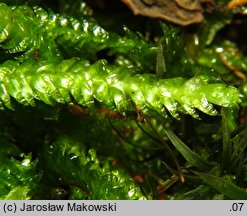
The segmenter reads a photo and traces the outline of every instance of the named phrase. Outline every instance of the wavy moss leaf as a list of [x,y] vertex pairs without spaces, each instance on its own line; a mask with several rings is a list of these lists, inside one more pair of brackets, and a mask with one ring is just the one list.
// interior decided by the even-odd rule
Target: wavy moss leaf
[[112,55],[115,53],[121,53],[131,59],[132,64],[140,67],[144,66],[149,69],[154,67],[156,55],[156,47],[147,43],[141,35],[137,35],[126,29],[126,36],[122,37],[112,32],[107,31],[92,20],[88,18],[81,18],[79,21],[71,17],[67,17],[51,12],[47,12],[43,9],[39,7],[18,6],[14,7],[10,7],[0,2],[0,20],[2,20],[0,24],[0,46],[10,53],[22,52],[30,50],[35,51],[40,53],[41,59],[45,60],[49,60],[49,58],[56,58],[61,56],[61,54],[68,58],[72,56],[76,56],[90,59],[95,61],[97,53],[102,50],[110,49]]
[[[217,115],[217,112],[211,103],[226,107],[235,106],[239,101],[239,95],[238,90],[233,87],[228,87],[222,83],[218,83],[217,79],[207,76],[198,76],[186,81],[184,78],[160,79],[151,74],[137,74],[123,67],[118,67],[108,66],[105,61],[100,61],[91,66],[87,61],[80,61],[77,59],[71,59],[56,63],[41,62],[38,64],[28,64],[30,63],[19,64],[13,61],[9,61],[3,64],[0,68],[0,76],[1,88],[0,97],[4,105],[11,108],[11,97],[15,98],[18,102],[25,105],[34,104],[34,99],[41,100],[47,104],[54,105],[57,103],[71,103],[71,95],[80,105],[90,107],[94,106],[96,100],[110,109],[115,109],[119,112],[125,114],[130,111],[134,111],[134,107],[131,103],[130,99],[139,107],[143,110],[150,108],[157,111],[162,114],[165,106],[172,115],[177,118],[177,112],[185,112],[195,117],[199,117],[195,109],[196,108],[210,115]],[[211,93],[211,88],[218,91]]]
[[26,51],[34,47],[39,47],[40,37],[38,27],[35,23],[34,16],[31,8],[24,6],[17,7],[17,8],[13,7],[13,8],[9,7],[4,4],[0,3],[0,17],[1,21],[0,26],[0,39],[1,47],[11,53],[21,52]]
[[155,61],[156,53],[156,47],[147,43],[141,35],[135,34],[126,28],[124,29],[126,34],[125,37],[121,37],[113,32],[109,32],[97,24],[94,20],[86,18],[81,18],[79,21],[71,17],[67,17],[52,13],[47,13],[40,8],[38,8],[34,11],[39,19],[43,20],[40,27],[45,29],[45,33],[49,35],[49,37],[56,41],[70,56],[77,56],[81,57],[95,60],[97,52],[102,50],[111,49],[109,55],[112,55],[114,53],[121,53],[130,58],[133,64],[139,67],[145,66],[148,68],[153,68],[152,63],[156,62]]
[[[31,155],[24,155],[18,148],[18,147],[11,143],[5,136],[1,135],[0,149],[0,199],[15,199],[13,200],[22,199],[29,199],[35,195],[37,191],[38,185],[40,185],[40,175],[36,171],[37,161],[31,161]],[[20,158],[20,160],[14,158]]]
[[242,189],[233,183],[229,181],[228,182],[225,178],[219,177],[204,173],[197,173],[198,176],[203,179],[205,183],[206,183],[212,187],[217,190],[231,199],[236,200],[246,200],[247,198],[247,193]]
[[122,168],[116,169],[112,169],[107,161],[100,162],[96,155],[96,152],[91,148],[87,153],[83,146],[83,143],[66,135],[58,137],[58,139],[51,144],[46,143],[41,157],[42,159],[41,163],[50,179],[54,182],[58,182],[63,185],[67,185],[71,188],[73,192],[70,198],[71,199],[77,198],[84,199],[144,199],[139,187],[137,187],[132,179],[124,172]]
[[0,58],[4,60],[5,53],[11,53],[6,57],[10,58],[11,54],[20,61],[30,60],[37,61],[41,58],[44,60],[48,60],[52,57],[54,61],[57,57],[60,60],[61,54],[54,40],[48,37],[48,34],[44,32],[43,28],[41,28],[40,24],[43,21],[39,19],[34,12],[33,8],[26,6],[17,6],[9,7],[1,2],[0,4],[0,19],[2,20],[0,24],[0,46],[3,50],[0,51],[4,52]]

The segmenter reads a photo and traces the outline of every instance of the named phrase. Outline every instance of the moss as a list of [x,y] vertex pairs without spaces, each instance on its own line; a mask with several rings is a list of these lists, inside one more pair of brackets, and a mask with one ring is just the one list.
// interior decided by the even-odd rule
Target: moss
[[[103,9],[97,2],[77,1],[73,4],[69,1],[32,1],[1,1],[0,6],[0,127],[0,199],[158,199],[162,198],[173,199],[245,199],[246,173],[246,45],[243,40],[245,32],[235,26],[242,27],[246,18],[235,14],[242,12],[236,7],[231,11],[226,1],[219,2],[204,15],[204,22],[193,26],[176,26],[165,21],[130,16],[120,20],[117,13],[105,15],[105,10],[113,11],[111,7]],[[121,14],[129,14],[119,2],[115,8]],[[101,26],[97,21],[101,18]]]

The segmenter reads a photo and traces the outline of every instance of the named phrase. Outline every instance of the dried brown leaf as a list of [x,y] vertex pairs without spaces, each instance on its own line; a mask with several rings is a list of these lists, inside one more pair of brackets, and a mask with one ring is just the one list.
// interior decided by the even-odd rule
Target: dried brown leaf
[[202,8],[199,0],[120,0],[123,2],[132,10],[135,15],[139,15],[146,16],[153,18],[158,18],[167,20],[176,24],[183,25],[188,25],[196,23],[200,23],[203,19]]

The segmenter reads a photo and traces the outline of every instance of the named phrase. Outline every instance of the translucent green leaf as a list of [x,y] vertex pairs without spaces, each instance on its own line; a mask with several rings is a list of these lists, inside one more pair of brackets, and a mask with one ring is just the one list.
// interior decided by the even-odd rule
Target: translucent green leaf
[[210,198],[206,196],[208,195],[210,191],[210,187],[209,186],[201,185],[196,188],[183,194],[178,196],[178,197],[175,198],[178,200],[192,200],[205,199]]
[[9,200],[26,200],[32,198],[28,195],[30,192],[31,188],[28,186],[18,186],[14,188],[13,188],[8,194],[0,198],[0,199]]
[[201,168],[207,168],[213,165],[209,163],[202,159],[202,157],[193,151],[180,140],[170,129],[166,129],[165,131],[168,137],[177,150],[178,150],[187,161],[190,165],[203,169]]
[[[72,137],[66,136],[60,136],[56,141],[51,144],[46,143],[42,156],[42,166],[47,174],[46,173],[46,178],[54,184],[61,184],[70,186],[73,192],[70,199],[80,198],[84,197],[86,199],[102,199],[106,200],[113,199],[145,199],[139,188],[123,169],[119,167],[119,169],[112,169],[107,161],[107,160],[100,162],[96,154],[95,150],[91,149],[86,153],[82,143],[78,140]],[[80,193],[77,191],[80,190]]]
[[188,80],[180,77],[168,79],[159,79],[152,74],[136,74],[124,67],[112,66],[108,65],[107,62],[102,60],[90,65],[88,61],[82,61],[76,58],[58,62],[41,62],[34,64],[29,62],[21,64],[14,61],[6,61],[0,68],[0,81],[2,88],[0,92],[0,97],[7,106],[11,107],[10,96],[14,98],[20,103],[27,105],[29,104],[34,105],[34,99],[40,100],[48,104],[53,106],[57,103],[71,103],[71,95],[81,106],[93,107],[96,99],[101,105],[113,110],[116,109],[121,113],[133,112],[135,108],[131,105],[130,98],[140,109],[145,110],[147,107],[155,110],[160,113],[164,113],[164,106],[176,119],[180,111],[198,118],[199,116],[195,109],[197,109],[209,115],[217,115],[218,113],[212,104],[214,104],[226,107],[236,106],[239,101],[239,93],[237,89],[231,86],[229,87],[212,77],[203,75],[194,77]]
[[[18,147],[11,143],[5,136],[1,134],[0,139],[1,140],[0,147],[1,151],[0,152],[0,199],[29,199],[37,195],[36,193],[38,190],[38,185],[40,185],[40,176],[36,170],[37,161],[31,161],[31,155],[26,155],[21,152]],[[14,157],[20,158],[20,160],[15,159]]]
[[204,173],[202,173],[198,172],[197,175],[204,180],[204,182],[231,199],[236,200],[246,200],[247,198],[247,194],[244,190],[233,183],[229,181],[228,181],[224,178]]

